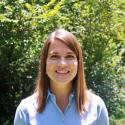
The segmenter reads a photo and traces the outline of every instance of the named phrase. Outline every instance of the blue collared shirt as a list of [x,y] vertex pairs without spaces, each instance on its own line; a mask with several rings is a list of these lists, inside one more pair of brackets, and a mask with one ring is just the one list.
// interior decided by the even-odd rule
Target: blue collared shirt
[[17,108],[14,121],[14,125],[109,125],[108,113],[105,105],[103,101],[100,97],[93,94],[91,94],[91,99],[87,112],[86,112],[82,115],[79,114],[76,108],[76,104],[74,94],[71,94],[69,97],[69,103],[67,107],[64,112],[62,112],[56,103],[56,99],[54,95],[52,93],[48,92],[48,94],[46,106],[43,112],[41,113],[36,112],[37,105],[36,101],[35,94],[25,99],[23,99]]

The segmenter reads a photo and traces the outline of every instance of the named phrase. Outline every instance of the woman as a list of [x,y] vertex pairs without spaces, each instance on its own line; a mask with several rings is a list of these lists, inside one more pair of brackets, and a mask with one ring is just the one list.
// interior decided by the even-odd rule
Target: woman
[[106,107],[102,99],[98,96],[89,92],[86,86],[84,71],[82,52],[80,45],[77,40],[75,36],[69,32],[62,29],[58,29],[51,33],[45,43],[43,48],[41,52],[41,56],[38,76],[36,82],[36,86],[35,93],[29,97],[21,101],[21,102],[17,108],[14,121],[14,125],[109,125],[108,114]]

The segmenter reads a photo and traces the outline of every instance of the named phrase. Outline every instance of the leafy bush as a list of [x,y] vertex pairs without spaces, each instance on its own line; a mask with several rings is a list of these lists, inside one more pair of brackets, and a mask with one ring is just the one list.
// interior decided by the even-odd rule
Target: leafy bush
[[[125,71],[123,57],[121,59],[121,53],[125,45],[125,29],[123,28],[124,24],[124,3],[120,0],[116,1],[102,0],[104,1],[91,0],[87,1],[75,0],[62,0],[58,1],[54,0],[46,1],[36,1],[20,0],[12,1],[7,0],[0,2],[0,73],[0,92],[1,96],[0,101],[0,123],[3,123],[3,125],[8,125],[12,124],[14,117],[15,110],[21,99],[29,95],[33,92],[34,87],[34,83],[37,73],[39,58],[39,52],[43,44],[46,35],[52,31],[56,28],[61,27],[66,29],[72,32],[76,35],[79,40],[84,51],[83,53],[84,57],[86,77],[87,82],[89,87],[103,98],[106,103],[111,119],[110,118],[111,124],[116,124],[114,119],[121,119],[125,116],[124,111],[124,104],[125,100],[124,91]],[[119,124],[124,123],[124,120],[121,120]],[[5,118],[9,115],[8,119]]]

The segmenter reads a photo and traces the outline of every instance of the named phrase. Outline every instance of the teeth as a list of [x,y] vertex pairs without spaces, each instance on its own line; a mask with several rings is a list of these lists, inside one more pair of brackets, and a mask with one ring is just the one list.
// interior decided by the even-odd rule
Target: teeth
[[68,71],[57,71],[57,73],[68,73]]

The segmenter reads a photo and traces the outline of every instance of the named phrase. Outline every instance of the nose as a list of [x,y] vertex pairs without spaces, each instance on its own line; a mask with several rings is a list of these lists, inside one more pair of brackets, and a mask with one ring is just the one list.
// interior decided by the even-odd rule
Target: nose
[[61,58],[60,61],[60,65],[66,65],[66,60],[63,58]]

